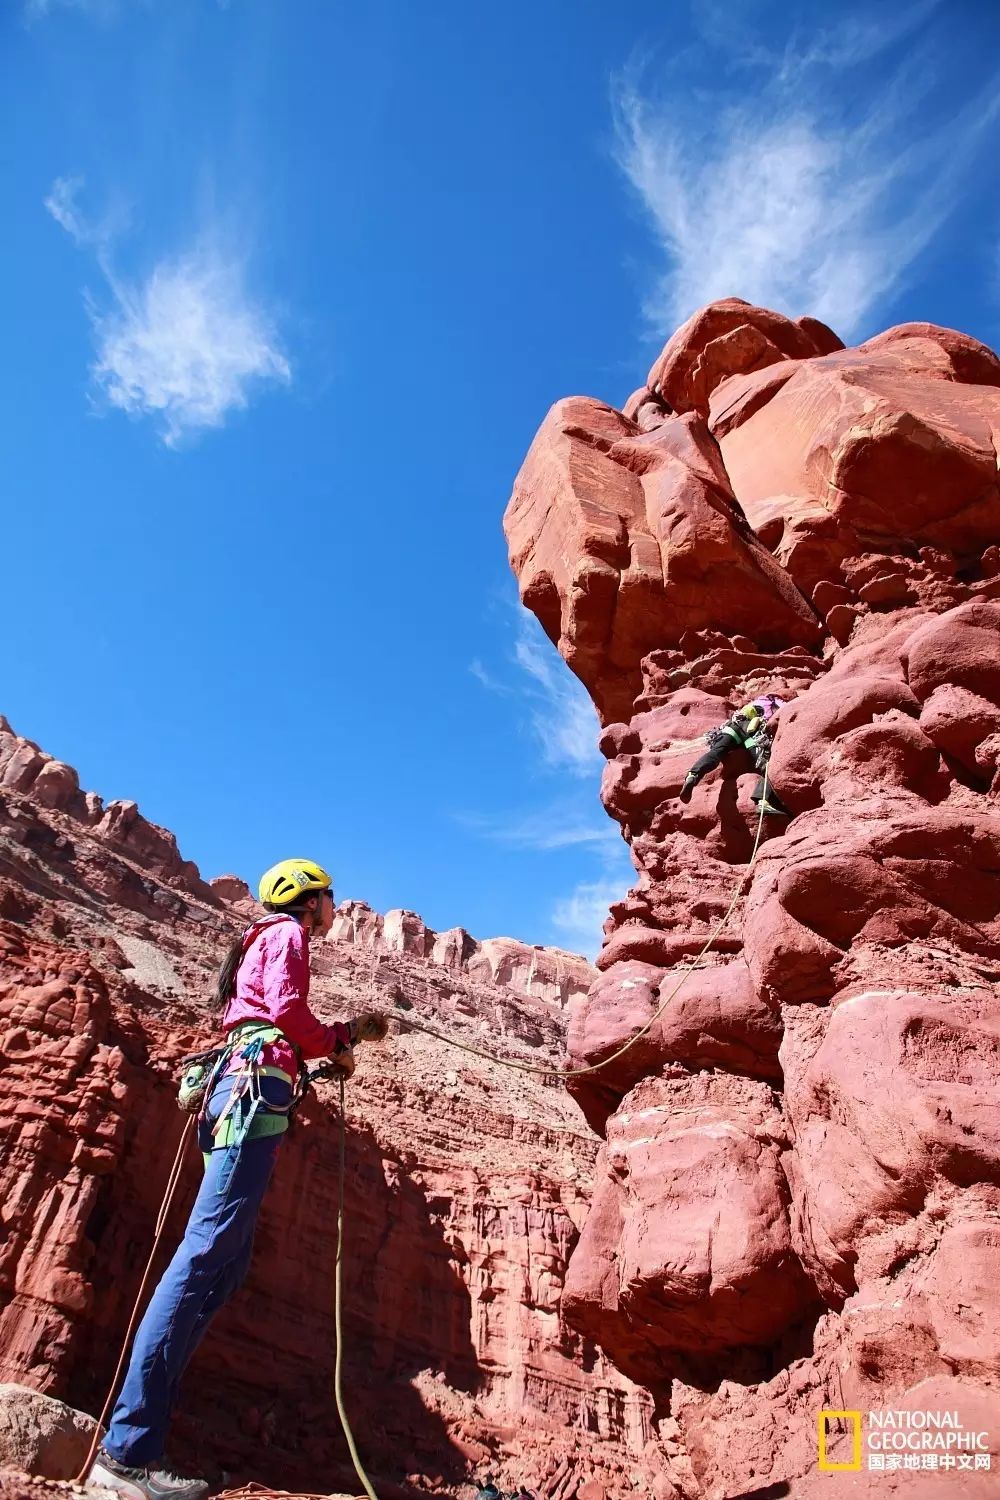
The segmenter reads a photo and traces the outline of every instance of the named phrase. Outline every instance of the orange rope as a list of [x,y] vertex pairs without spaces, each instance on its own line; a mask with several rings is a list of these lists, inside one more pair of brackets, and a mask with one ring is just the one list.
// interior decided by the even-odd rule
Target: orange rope
[[91,1442],[85,1462],[74,1482],[79,1485],[84,1483],[92,1465],[103,1434],[103,1430],[123,1369],[126,1357],[134,1334],[153,1264],[158,1251],[181,1172],[185,1147],[195,1122],[195,1116],[191,1114],[184,1125],[158,1215],[152,1248],[144,1270],[115,1372]]

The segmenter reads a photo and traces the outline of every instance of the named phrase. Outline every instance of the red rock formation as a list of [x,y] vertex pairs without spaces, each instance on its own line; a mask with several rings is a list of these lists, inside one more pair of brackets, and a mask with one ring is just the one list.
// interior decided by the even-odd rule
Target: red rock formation
[[[605,1070],[570,1085],[589,1121],[605,1135],[593,1205],[570,1264],[562,1310],[673,1416],[702,1493],[719,1500],[786,1480],[793,1495],[813,1495],[818,1410],[957,1407],[964,1422],[994,1429],[994,1466],[1000,1462],[1000,1012],[993,988],[1000,971],[1000,509],[996,439],[1000,426],[1000,360],[972,338],[914,323],[846,351],[828,330],[731,301],[703,310],[678,332],[622,414],[580,397],[553,408],[516,483],[505,524],[522,595],[587,687],[605,721],[603,801],[631,844],[637,885],[611,913],[591,995],[571,1008],[568,1056],[575,1066],[608,1059],[673,996],[646,1036]],[[747,873],[757,821],[745,799],[749,763],[734,756],[682,806],[676,794],[708,728],[762,690],[787,696],[769,772],[795,817],[771,821],[734,913],[701,969],[676,989]],[[685,454],[686,473],[670,483],[669,533],[682,544],[665,556],[663,511],[649,500],[669,455]],[[936,1484],[936,1477],[864,1473],[859,1485]],[[986,1495],[996,1477],[964,1474],[962,1494]]]
[[[586,1212],[597,1145],[560,1089],[540,1078],[510,1073],[406,1030],[361,1059],[349,1090],[346,1288],[346,1391],[357,1438],[382,1496],[465,1493],[461,1477],[482,1462],[510,1481],[547,1479],[546,1495],[566,1500],[591,1479],[612,1495],[623,1473],[638,1473],[651,1493],[673,1494],[668,1461],[656,1443],[651,1401],[561,1317],[560,1301],[566,1265]],[[176,1059],[215,1034],[209,993],[214,965],[253,904],[235,876],[204,883],[168,834],[145,821],[130,803],[103,807],[65,775],[61,802],[34,796],[48,759],[0,725],[0,759],[42,768],[26,786],[24,770],[0,786],[0,1379],[34,1386],[95,1412],[113,1371],[182,1123],[174,1098]],[[222,1468],[284,1488],[355,1489],[332,1402],[334,1237],[338,1173],[332,1085],[320,1083],[287,1142],[264,1210],[248,1287],[220,1317],[189,1373],[175,1427],[175,1453],[217,1477]],[[403,1023],[409,1014],[494,1051],[550,1066],[564,1045],[563,999],[593,973],[582,959],[496,940],[456,940],[447,966],[431,961],[439,942],[409,913],[389,921],[356,902],[340,908],[351,930],[314,953],[315,1007],[331,1020],[380,1002]],[[168,1238],[178,1234],[198,1175],[194,1157],[187,1162]]]
[[438,933],[429,928],[416,913],[395,909],[380,916],[361,901],[341,903],[330,938],[352,944],[374,955],[407,953],[521,995],[549,1002],[562,1008],[586,994],[595,977],[592,966],[580,956],[542,945],[529,946],[511,938],[491,938],[478,942],[460,927]]

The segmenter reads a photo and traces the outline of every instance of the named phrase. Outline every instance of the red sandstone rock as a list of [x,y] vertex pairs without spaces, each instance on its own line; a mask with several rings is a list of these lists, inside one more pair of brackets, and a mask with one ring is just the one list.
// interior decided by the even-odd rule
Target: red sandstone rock
[[517,994],[564,1007],[573,999],[585,995],[595,976],[594,969],[584,958],[555,948],[527,945],[510,938],[498,937],[477,941],[459,927],[437,934],[415,913],[396,910],[380,915],[361,902],[347,901],[338,908],[330,939],[350,944],[370,953],[376,962],[381,954],[406,953],[429,960],[432,964]]
[[645,434],[612,409],[577,397],[552,408],[519,474],[504,520],[512,566],[518,576],[522,598],[593,696],[603,723],[628,718],[640,683],[639,661],[651,649],[681,642],[684,633],[704,628],[743,634],[762,647],[817,641],[820,625],[809,605],[747,527],[733,497],[715,443],[699,418],[672,416]]
[[[508,514],[512,561],[525,597],[590,691],[605,720],[602,801],[621,826],[637,869],[636,887],[611,910],[598,967],[602,970],[588,997],[575,1003],[568,1057],[578,1067],[610,1057],[649,1023],[665,996],[672,997],[651,1030],[605,1070],[572,1081],[587,1120],[608,1137],[593,1206],[571,1261],[563,1311],[627,1370],[669,1402],[698,1492],[710,1500],[782,1492],[805,1500],[833,1491],[815,1470],[819,1408],[918,1410],[952,1401],[982,1427],[1000,1425],[1000,360],[976,341],[929,325],[907,325],[841,351],[834,338],[731,301],[702,311],[672,339],[626,416],[645,425],[642,441],[655,447],[682,419],[666,413],[709,411],[714,488],[729,497],[823,624],[817,643],[734,616],[730,590],[739,574],[716,574],[716,526],[690,503],[684,511],[692,557],[730,586],[673,592],[655,585],[632,615],[612,579],[607,597],[574,589],[592,515],[615,515],[633,547],[614,562],[622,581],[655,533],[628,484],[594,461],[562,453],[545,425]],[[769,774],[796,817],[764,827],[764,843],[747,878],[755,826],[748,798],[750,761],[735,754],[697,788],[688,806],[676,800],[685,770],[703,748],[702,734],[746,698],[772,690],[793,699],[782,711]],[[945,1488],[950,1480],[889,1472],[858,1475],[852,1492]],[[602,447],[579,399],[577,438],[597,452],[626,452],[626,437]],[[685,974],[731,906],[704,969]]]
[[817,320],[809,318],[794,322],[781,315],[734,298],[716,302],[696,313],[671,338],[647,377],[647,387],[652,393],[661,395],[678,412],[695,412],[707,417],[709,397],[721,381],[730,376],[763,369],[782,361],[806,359],[844,348],[834,333]]
[[[829,1015],[820,1043],[807,1062],[796,1044],[804,1039],[794,1026],[787,1038],[786,1111],[795,1140],[794,1171],[801,1259],[821,1283],[827,1277],[847,1291],[856,1289],[853,1267],[859,1245],[875,1223],[922,1212],[930,1196],[945,1183],[963,1189],[978,1180],[1000,1180],[1000,1103],[994,1090],[1000,1059],[1000,1007],[984,992],[968,996],[917,994],[874,988],[841,1000]],[[989,1298],[976,1317],[998,1318]]]
[[641,1082],[608,1122],[605,1170],[567,1280],[564,1306],[571,1319],[599,1343],[613,1340],[618,1361],[633,1377],[657,1383],[669,1351],[685,1352],[695,1365],[722,1349],[772,1343],[808,1306],[811,1291],[792,1247],[788,1191],[781,1163],[784,1129],[770,1088],[731,1076],[704,1074]]
[[[782,1032],[778,1012],[759,998],[744,961],[714,965],[688,978],[643,1040],[599,1073],[571,1081],[569,1087],[592,1127],[603,1132],[607,1117],[636,1083],[669,1063],[680,1062],[689,1068],[718,1067],[771,1081],[780,1078],[777,1055]],[[627,960],[616,962],[597,980],[587,1001],[574,1007],[566,1045],[569,1065],[576,1068],[601,1062],[650,1021],[677,983],[675,977],[649,964]]]
[[18,1385],[0,1383],[0,1469],[17,1469],[52,1480],[73,1480],[80,1471],[85,1461],[96,1424],[93,1419],[40,1392]]
[[1000,494],[991,434],[1000,419],[1000,398],[995,385],[957,383],[950,357],[931,339],[886,342],[866,352],[864,347],[780,367],[780,384],[771,372],[730,378],[713,394],[709,424],[718,439],[733,489],[755,530],[769,527],[768,542],[801,588],[811,590],[822,577],[835,581],[839,565],[868,541],[890,550],[898,542],[928,544],[947,552],[978,555],[996,537],[1000,516]]

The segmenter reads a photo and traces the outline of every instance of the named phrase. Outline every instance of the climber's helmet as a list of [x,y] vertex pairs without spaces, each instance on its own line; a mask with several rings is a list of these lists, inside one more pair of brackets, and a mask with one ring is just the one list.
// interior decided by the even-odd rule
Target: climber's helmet
[[773,717],[782,706],[785,700],[774,694],[764,694],[752,700],[752,706],[758,709],[766,721]]
[[319,864],[307,859],[287,859],[278,862],[267,870],[260,879],[258,893],[260,902],[268,908],[286,908],[312,893],[328,891],[333,899],[332,878]]

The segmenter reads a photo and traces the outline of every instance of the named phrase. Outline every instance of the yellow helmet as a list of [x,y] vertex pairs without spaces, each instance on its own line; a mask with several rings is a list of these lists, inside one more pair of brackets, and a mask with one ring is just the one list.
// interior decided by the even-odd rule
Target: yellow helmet
[[285,906],[312,891],[332,890],[332,877],[319,865],[309,859],[287,859],[278,862],[267,870],[260,879],[258,890],[259,899],[262,904],[273,906]]

